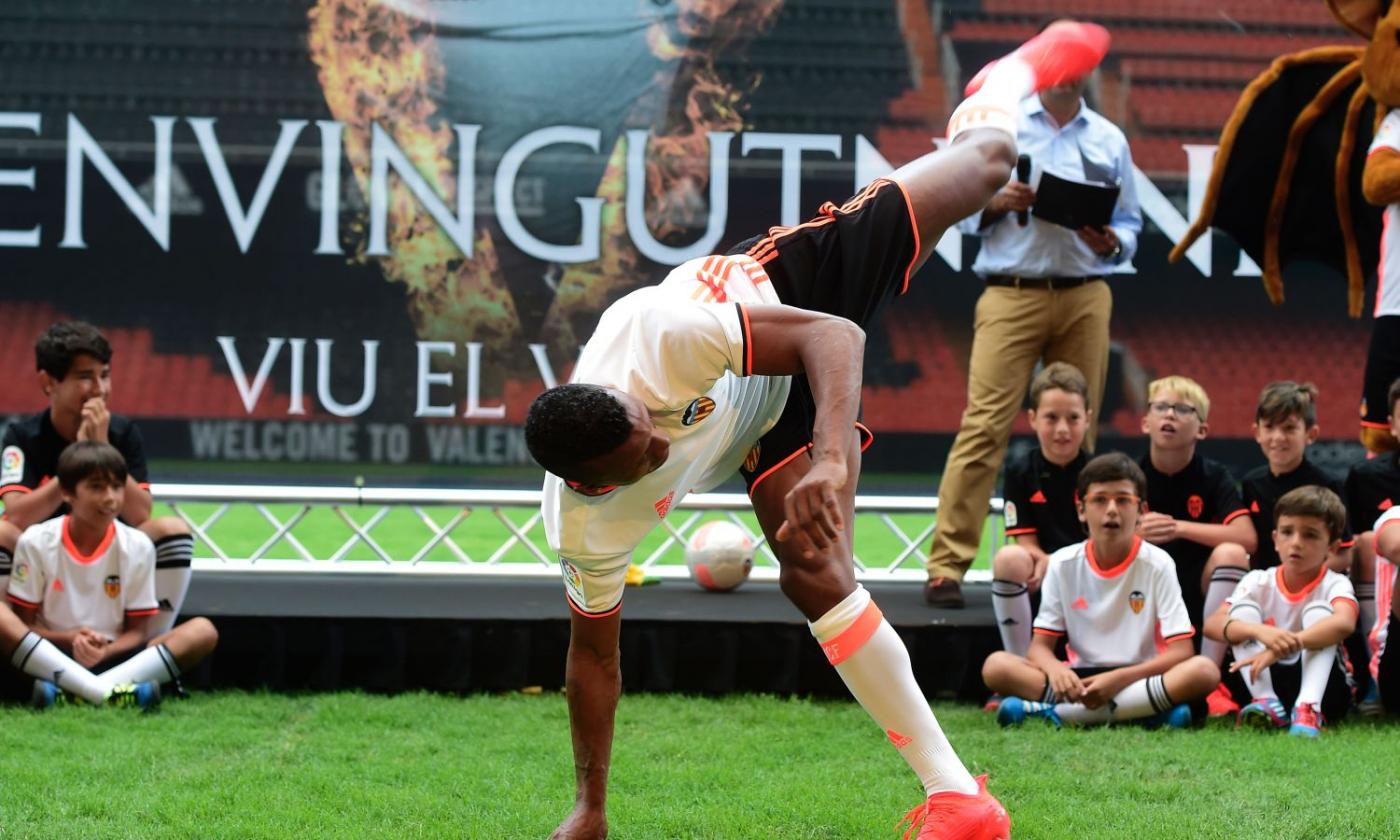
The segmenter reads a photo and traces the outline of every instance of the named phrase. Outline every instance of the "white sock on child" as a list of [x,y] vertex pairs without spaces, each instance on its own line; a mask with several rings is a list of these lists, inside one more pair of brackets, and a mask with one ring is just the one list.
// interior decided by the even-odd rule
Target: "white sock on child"
[[1026,583],[996,579],[992,583],[993,607],[1004,650],[1017,656],[1026,657],[1031,640],[1033,619],[1029,594]]
[[109,687],[126,683],[136,683],[148,681],[164,684],[173,681],[181,674],[174,657],[166,646],[162,644],[146,648],[126,661],[101,674],[100,677]]
[[[1203,616],[1208,617],[1215,614],[1233,592],[1248,570],[1232,566],[1221,566],[1214,570],[1205,593],[1203,612]],[[1218,666],[1222,665],[1227,647],[1226,643],[1214,640],[1203,636],[1201,644],[1201,654]]]
[[49,641],[31,631],[21,640],[12,657],[12,664],[27,675],[53,682],[60,688],[78,696],[90,703],[100,705],[105,701],[107,687],[104,682],[69,657]]
[[[1337,653],[1335,645],[1314,650],[1306,649],[1301,653],[1302,669],[1300,687],[1295,704],[1308,703],[1319,709],[1330,677]],[[1302,626],[1306,629],[1317,622],[1333,615],[1333,610],[1329,605],[1315,604],[1306,609],[1302,618]]]
[[[1270,670],[1266,669],[1256,674],[1253,668],[1243,668],[1240,673],[1250,691],[1251,699],[1277,698],[1272,682]],[[1262,623],[1262,612],[1258,606],[1251,602],[1241,602],[1232,605],[1228,615],[1230,619],[1251,623]],[[1250,658],[1263,651],[1263,646],[1257,642],[1250,640],[1232,646],[1234,657],[1237,662]]]

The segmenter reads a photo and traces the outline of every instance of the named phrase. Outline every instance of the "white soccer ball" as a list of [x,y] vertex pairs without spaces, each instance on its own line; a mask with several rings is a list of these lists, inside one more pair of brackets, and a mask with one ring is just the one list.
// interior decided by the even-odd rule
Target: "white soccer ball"
[[743,529],[728,521],[718,520],[703,524],[690,536],[685,553],[686,562],[693,580],[702,588],[712,591],[727,591],[735,589],[749,577],[753,563],[755,543]]

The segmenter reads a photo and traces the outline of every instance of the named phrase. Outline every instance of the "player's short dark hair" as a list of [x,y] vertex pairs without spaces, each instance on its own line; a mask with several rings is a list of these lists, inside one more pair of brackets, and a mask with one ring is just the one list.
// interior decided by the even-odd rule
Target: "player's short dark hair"
[[582,480],[588,477],[576,474],[580,463],[609,453],[625,442],[632,431],[632,424],[622,403],[605,389],[595,385],[572,383],[549,389],[536,398],[529,409],[525,425],[526,444],[533,458],[547,471],[564,479]]
[[1388,414],[1392,415],[1396,414],[1395,408],[1397,401],[1400,401],[1400,377],[1393,381],[1389,387],[1387,395]]
[[1306,516],[1320,518],[1326,525],[1330,540],[1339,539],[1345,532],[1347,514],[1344,504],[1335,492],[1328,488],[1316,485],[1306,485],[1294,489],[1283,495],[1275,504],[1273,513],[1275,526],[1282,516]]
[[1094,457],[1082,468],[1078,476],[1076,488],[1078,498],[1082,500],[1087,494],[1089,486],[1096,483],[1108,483],[1125,480],[1132,481],[1139,498],[1145,498],[1147,491],[1145,474],[1139,465],[1127,455],[1119,452],[1113,452]]
[[124,484],[128,475],[127,466],[123,456],[117,449],[109,444],[95,441],[78,441],[68,445],[59,456],[56,468],[56,476],[61,488],[66,492],[73,493],[81,482],[95,475],[101,476],[117,484]]
[[1270,383],[1261,391],[1257,405],[1255,422],[1265,421],[1278,425],[1292,417],[1301,418],[1305,427],[1311,427],[1316,424],[1316,406],[1320,392],[1314,384],[1284,380]]
[[1078,368],[1067,362],[1058,361],[1046,365],[1033,379],[1030,386],[1030,401],[1032,409],[1038,409],[1041,396],[1048,390],[1059,390],[1082,397],[1086,409],[1090,407],[1089,390],[1086,378]]
[[110,362],[112,355],[111,346],[101,332],[91,325],[81,321],[60,321],[49,326],[37,339],[35,346],[36,369],[45,372],[58,381],[65,379],[78,355],[90,355],[105,365]]

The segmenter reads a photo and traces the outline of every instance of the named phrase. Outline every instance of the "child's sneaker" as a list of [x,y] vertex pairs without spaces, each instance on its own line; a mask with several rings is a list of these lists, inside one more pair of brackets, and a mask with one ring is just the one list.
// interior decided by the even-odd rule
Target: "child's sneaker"
[[68,705],[71,701],[69,695],[50,680],[36,679],[34,685],[31,704],[37,709],[43,710],[55,707]]
[[1265,698],[1256,698],[1241,709],[1237,725],[1268,731],[1272,731],[1284,728],[1290,724],[1287,711],[1277,698],[1267,697]]
[[144,711],[150,711],[160,704],[161,698],[159,685],[151,680],[146,682],[120,684],[112,687],[109,691],[106,698],[106,705],[121,708],[139,708]]
[[[1025,62],[1035,74],[1035,87],[1037,91],[1085,76],[1099,65],[1108,51],[1110,40],[1108,31],[1098,24],[1070,21],[1057,21],[1016,49],[1011,55]],[[997,61],[993,61],[981,69],[966,86],[964,96],[970,96],[980,88]]]
[[997,722],[1004,727],[1016,726],[1022,723],[1029,717],[1039,718],[1054,725],[1058,729],[1062,727],[1062,722],[1055,711],[1054,705],[1045,703],[1024,700],[1017,697],[1006,697],[1002,701],[997,711]]
[[1237,716],[1242,708],[1236,703],[1229,689],[1222,682],[1217,687],[1206,699],[1209,718],[1232,716]]
[[908,812],[895,829],[908,825],[902,836],[903,840],[909,840],[922,822],[922,828],[918,831],[917,840],[1009,840],[1011,822],[1008,813],[998,800],[986,791],[986,774],[977,777],[978,793],[971,795],[950,791],[937,792],[929,796],[924,803]]
[[1357,704],[1357,709],[1360,714],[1367,717],[1377,717],[1383,714],[1384,710],[1375,679],[1370,679],[1367,691]]
[[1179,704],[1166,711],[1145,719],[1144,724],[1149,730],[1163,727],[1171,729],[1189,729],[1193,722],[1193,716],[1189,704]]
[[1293,709],[1289,731],[1290,735],[1302,737],[1315,738],[1319,736],[1324,726],[1323,716],[1313,703],[1297,703]]
[[993,693],[986,701],[982,708],[984,712],[995,712],[999,709],[1005,698],[998,693]]

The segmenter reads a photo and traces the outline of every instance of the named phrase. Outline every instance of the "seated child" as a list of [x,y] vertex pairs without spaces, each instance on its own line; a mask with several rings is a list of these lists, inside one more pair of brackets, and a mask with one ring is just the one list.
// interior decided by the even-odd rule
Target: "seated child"
[[[1148,718],[1174,726],[1188,726],[1193,716],[1188,704],[1204,698],[1221,681],[1218,666],[1194,652],[1191,639],[1195,631],[1188,619],[1172,559],[1160,549],[1143,541],[1136,533],[1146,482],[1140,467],[1120,452],[1092,458],[1082,469],[1077,482],[1080,521],[1088,526],[1089,539],[1054,552],[1042,587],[1042,604],[1034,624],[1034,635],[1027,658],[1001,651],[991,655],[983,666],[983,679],[990,689],[1006,696],[998,712],[998,722],[1010,726],[1032,715],[1055,723],[1089,724]],[[1072,661],[1060,661],[1055,654],[1056,640],[1066,637]]]
[[[1225,467],[1197,453],[1197,443],[1207,436],[1210,401],[1204,389],[1194,380],[1180,376],[1169,376],[1150,383],[1148,412],[1141,424],[1149,439],[1149,453],[1139,461],[1147,478],[1146,508],[1139,522],[1139,534],[1147,541],[1163,549],[1172,559],[1191,623],[1199,627],[1205,616],[1214,612],[1248,570],[1249,554],[1256,549],[1257,536],[1234,480]],[[1239,709],[1223,684],[1208,699],[1210,716],[1234,715]],[[1223,663],[1227,647],[1211,638],[1200,638],[1199,651],[1219,667]]]
[[67,446],[57,461],[56,477],[69,513],[28,527],[18,539],[7,597],[14,610],[0,608],[0,650],[10,651],[13,666],[36,679],[34,697],[37,706],[46,707],[64,699],[66,691],[90,703],[150,706],[160,701],[159,684],[171,681],[210,654],[218,641],[214,626],[205,618],[192,619],[147,642],[148,623],[159,613],[154,587],[155,549],[148,535],[117,521],[125,498],[128,475],[123,457],[111,444],[81,440]]
[[1400,528],[1393,527],[1400,519],[1400,505],[1390,507],[1374,524],[1376,583],[1378,618],[1372,627],[1365,628],[1371,653],[1370,674],[1374,685],[1378,686],[1384,710],[1392,714],[1400,714],[1400,654],[1387,654],[1387,643],[1390,630],[1400,628],[1400,600],[1394,599],[1394,589],[1400,564]]
[[1014,541],[998,550],[993,560],[993,606],[1004,649],[1020,657],[1028,653],[1034,604],[1053,551],[1083,540],[1083,527],[1078,518],[1075,491],[1077,477],[1087,459],[1082,447],[1091,416],[1087,381],[1077,368],[1063,361],[1047,365],[1031,382],[1029,419],[1040,446],[1007,464],[1004,487],[1006,535]]
[[1221,607],[1205,622],[1204,633],[1233,647],[1235,659],[1230,670],[1243,678],[1253,699],[1239,714],[1239,724],[1272,730],[1289,727],[1290,734],[1316,738],[1328,717],[1336,721],[1349,710],[1353,691],[1338,647],[1355,629],[1359,609],[1349,579],[1327,568],[1328,555],[1335,552],[1347,518],[1341,499],[1325,487],[1306,486],[1287,492],[1275,505],[1275,526],[1271,535],[1282,565],[1248,573]]

